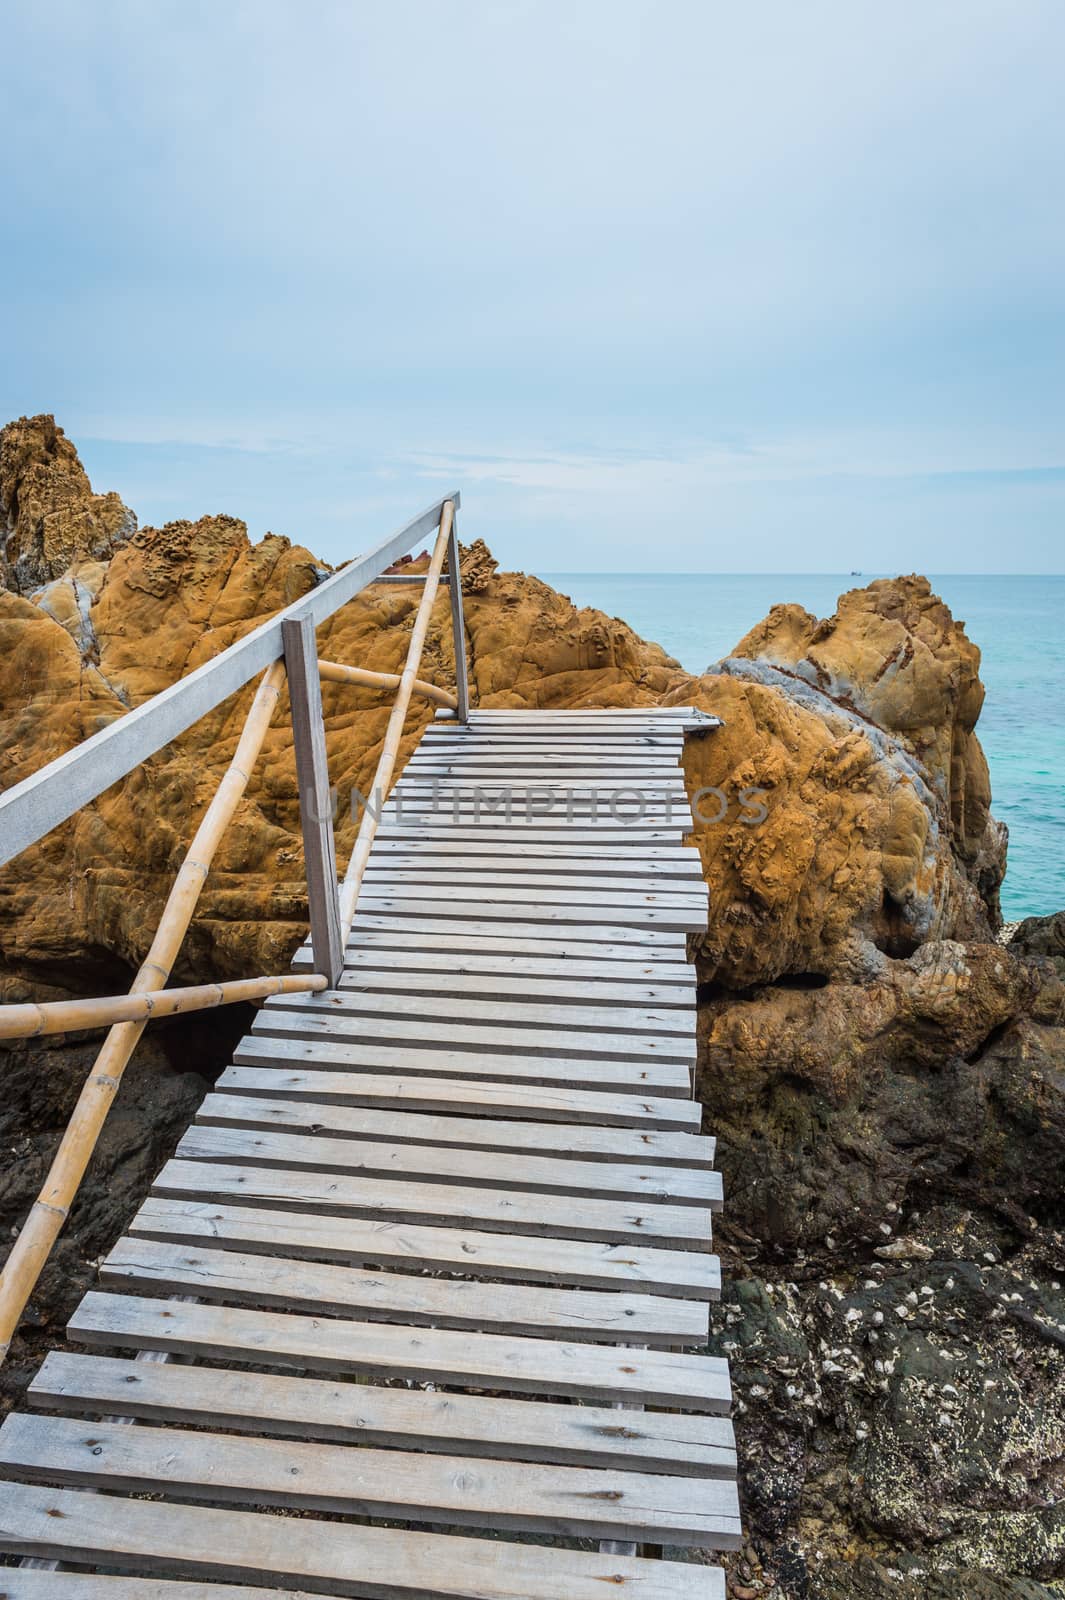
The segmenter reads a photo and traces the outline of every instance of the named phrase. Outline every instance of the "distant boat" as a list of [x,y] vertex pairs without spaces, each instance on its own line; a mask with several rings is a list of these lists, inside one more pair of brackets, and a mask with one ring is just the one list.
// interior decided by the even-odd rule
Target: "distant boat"
[[862,575],[860,569],[851,569],[850,576],[858,576]]

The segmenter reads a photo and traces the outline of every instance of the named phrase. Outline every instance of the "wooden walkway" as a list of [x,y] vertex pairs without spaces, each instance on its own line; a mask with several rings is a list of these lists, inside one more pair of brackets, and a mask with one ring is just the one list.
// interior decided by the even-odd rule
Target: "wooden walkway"
[[473,712],[468,728],[439,720],[427,732],[388,804],[372,851],[339,988],[268,1001],[68,1327],[79,1352],[49,1354],[29,1392],[35,1411],[8,1417],[1,1436],[0,1549],[34,1559],[4,1572],[0,1592],[12,1600],[278,1600],[279,1595],[468,1597],[472,1600],[602,1600],[606,1583],[646,1600],[721,1600],[724,1576],[703,1551],[736,1547],[740,1533],[727,1363],[701,1353],[719,1280],[710,1223],[722,1191],[692,1093],[696,994],[684,936],[705,926],[706,894],[696,853],[681,842],[691,823],[678,760],[690,709],[582,712]]

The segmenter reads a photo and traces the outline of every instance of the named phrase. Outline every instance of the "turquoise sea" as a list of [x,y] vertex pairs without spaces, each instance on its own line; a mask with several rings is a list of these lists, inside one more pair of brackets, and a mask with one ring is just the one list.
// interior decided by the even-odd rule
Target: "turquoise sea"
[[[977,730],[990,763],[994,813],[1010,827],[1009,864],[1003,892],[1003,911],[1008,920],[1065,909],[1065,577],[950,575],[929,580],[981,649],[986,701]],[[813,575],[605,574],[543,574],[578,604],[593,606],[624,619],[642,636],[656,641],[694,673],[729,653],[737,641],[778,602],[796,602],[822,618],[834,612],[837,595],[880,574],[853,576]]]

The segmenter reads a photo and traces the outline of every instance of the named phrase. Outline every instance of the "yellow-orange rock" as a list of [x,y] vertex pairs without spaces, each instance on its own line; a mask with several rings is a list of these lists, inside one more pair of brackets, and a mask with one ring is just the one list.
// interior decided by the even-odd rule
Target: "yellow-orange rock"
[[0,579],[11,589],[24,593],[60,576],[80,558],[106,559],[136,528],[136,519],[115,493],[95,495],[75,449],[49,415],[13,421],[0,431]]
[[[0,651],[8,668],[0,682],[0,782],[5,788],[169,685],[309,589],[329,571],[308,552],[272,535],[251,546],[243,522],[215,516],[134,533],[105,562],[94,557],[93,519],[72,516],[69,525],[85,537],[68,568],[27,597],[0,587]],[[104,973],[113,987],[143,955],[186,845],[232,753],[252,691],[250,687],[0,873],[1,952],[11,994],[22,992],[25,972],[72,987],[97,989]],[[676,663],[616,620],[572,605],[542,582],[516,574],[501,574],[480,542],[463,555],[468,657],[474,698],[495,706],[652,703],[681,675]],[[305,928],[305,885],[288,706],[284,700],[237,815],[221,845],[177,972],[186,977],[282,971]],[[345,860],[356,833],[350,799],[369,790],[392,702],[388,694],[325,683],[323,691],[330,773],[338,792],[337,855]],[[318,631],[321,656],[392,673],[403,667],[420,590],[379,585],[349,604]],[[455,681],[450,609],[443,595],[433,613],[420,673],[445,686]],[[402,758],[412,749],[434,708],[416,701],[408,721]],[[13,424],[24,483],[39,476],[25,452],[25,424]],[[47,455],[52,432],[35,426],[39,449]],[[56,431],[65,460],[72,447]]]
[[[711,894],[710,932],[700,949],[704,977],[738,988],[796,973],[867,975],[876,969],[875,953],[906,956],[927,939],[987,938],[997,917],[997,894],[1005,866],[1005,831],[991,816],[986,760],[973,730],[984,694],[978,677],[979,653],[922,577],[879,582],[841,597],[836,615],[821,623],[797,606],[777,606],[714,671],[671,690],[673,701],[690,700],[725,719],[722,731],[688,743],[684,760],[691,792],[712,787],[728,800],[723,820],[699,826],[698,841]],[[702,803],[711,817],[726,803],[714,794]],[[745,804],[742,796],[754,789],[766,815]]]
[[734,656],[763,661],[795,674],[886,731],[900,735],[923,763],[938,796],[948,803],[954,848],[970,862],[986,847],[991,795],[987,764],[974,731],[985,694],[979,676],[980,652],[924,577],[913,575],[874,582],[840,596],[834,616],[820,621],[797,606],[778,606],[735,647]]
[[[908,579],[843,596],[836,617],[821,625],[796,608],[778,608],[717,671],[692,680],[663,651],[597,610],[580,610],[537,578],[502,572],[479,541],[463,557],[468,656],[474,700],[499,707],[693,703],[724,718],[723,729],[689,741],[684,759],[691,791],[714,787],[724,794],[725,820],[699,825],[698,842],[711,895],[711,930],[700,949],[702,976],[735,989],[798,973],[871,974],[879,953],[905,957],[925,939],[986,935],[997,870],[973,725],[981,697],[975,650],[922,580]],[[307,551],[271,534],[253,547],[241,522],[223,515],[137,532],[117,497],[94,495],[72,447],[48,417],[12,424],[0,434],[0,524],[8,527],[4,573],[34,569],[36,583],[24,593],[0,588],[0,782],[7,786],[162,689],[313,586],[327,570]],[[233,749],[250,688],[0,873],[6,970],[97,989],[99,971],[134,965],[143,952],[186,844]],[[283,705],[240,810],[219,852],[179,969],[185,977],[281,970],[303,929],[305,890],[287,706]],[[387,695],[328,683],[323,689],[330,771],[340,797],[337,852],[345,859],[355,833],[349,802],[370,783],[390,709]],[[319,650],[327,658],[393,672],[402,666],[418,598],[417,589],[378,585],[319,630]],[[421,674],[445,685],[455,677],[448,607],[441,596],[429,632]],[[418,704],[409,717],[405,756],[433,710]],[[100,528],[119,524],[131,530],[101,555]]]

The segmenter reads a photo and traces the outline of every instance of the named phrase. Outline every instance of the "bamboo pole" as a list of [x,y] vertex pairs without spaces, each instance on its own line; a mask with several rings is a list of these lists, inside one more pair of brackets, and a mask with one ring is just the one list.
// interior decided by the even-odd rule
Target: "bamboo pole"
[[[89,1162],[128,1061],[146,1025],[142,1020],[119,1022],[110,1028],[63,1136],[44,1185],[12,1249],[0,1278],[0,1363],[6,1356],[18,1322],[65,1220]],[[202,819],[173,886],[150,949],[131,986],[132,996],[155,992],[165,987],[220,839],[245,790],[279,699],[284,679],[284,663],[278,660],[269,667],[260,681],[233,758]]]
[[[322,679],[329,681],[371,687],[398,689],[402,679],[400,674],[376,672],[365,669],[319,660],[319,672]],[[415,679],[412,691],[447,709],[456,709],[458,704],[457,697],[451,692],[419,679]]]
[[[454,510],[453,502],[447,500],[442,507],[440,527],[415,620],[406,660],[387,727],[381,754],[369,793],[384,798],[391,782],[409,704],[413,693],[432,608],[438,591],[440,575],[448,550]],[[340,890],[340,907],[343,941],[345,945],[354,918],[355,908],[381,811],[380,805],[366,808]]]
[[307,976],[265,976],[205,985],[174,988],[148,993],[44,1003],[14,1004],[0,1007],[0,1039],[36,1038],[108,1025],[120,1022],[138,1021],[184,1014],[230,1004],[257,1001],[275,994],[322,991],[329,985],[325,975]]

